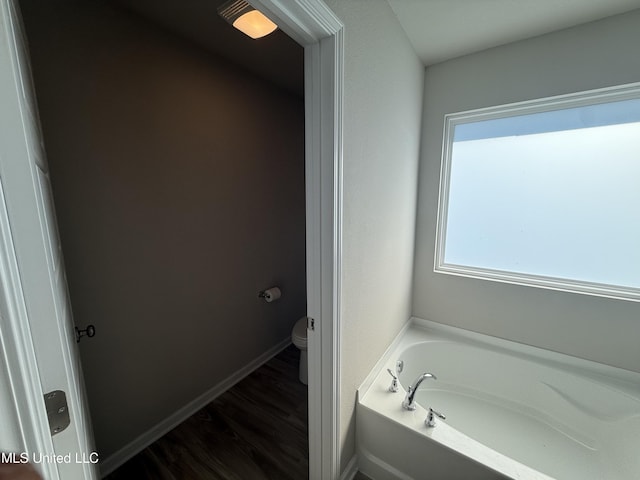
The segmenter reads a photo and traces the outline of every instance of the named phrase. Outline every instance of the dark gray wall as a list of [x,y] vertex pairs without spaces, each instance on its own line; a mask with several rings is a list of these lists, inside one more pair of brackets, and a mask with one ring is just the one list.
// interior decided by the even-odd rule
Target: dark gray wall
[[419,317],[640,372],[640,351],[637,346],[640,335],[640,303],[602,298],[433,273],[434,250],[444,115],[448,113],[640,81],[640,65],[637,47],[640,43],[640,10],[485,51],[432,66],[426,69],[421,163],[420,170],[413,299],[413,314]]
[[[305,272],[304,121],[304,102],[125,12],[101,2],[41,2],[29,0],[22,3],[32,57],[33,68],[75,320],[79,327],[94,323],[98,335],[79,344],[97,444],[103,460],[289,336],[293,323],[306,312]],[[257,299],[258,290],[277,284],[284,290],[281,301],[269,305]]]

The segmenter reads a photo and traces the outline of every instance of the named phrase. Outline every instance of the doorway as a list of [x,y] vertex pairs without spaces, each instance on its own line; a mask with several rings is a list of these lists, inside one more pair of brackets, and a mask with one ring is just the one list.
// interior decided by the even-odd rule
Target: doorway
[[[108,2],[58,2],[48,8],[24,0],[23,9],[48,156],[75,322],[81,328],[94,324],[97,336],[82,339],[80,350],[98,451],[107,470],[209,401],[288,344],[293,324],[306,313],[305,265],[304,106],[302,97],[263,81]],[[257,293],[275,285],[285,294],[271,305],[258,297]],[[302,50],[299,46],[297,61],[302,79]]]

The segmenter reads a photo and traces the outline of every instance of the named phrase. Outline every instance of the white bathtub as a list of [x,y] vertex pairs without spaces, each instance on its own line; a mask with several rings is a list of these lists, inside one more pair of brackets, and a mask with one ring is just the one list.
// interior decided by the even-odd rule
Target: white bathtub
[[[414,320],[395,342],[358,391],[357,419],[356,423],[359,469],[375,480],[413,479],[418,480],[480,479],[640,480],[640,374],[420,320]],[[418,406],[415,411],[404,410],[401,405],[408,387],[418,375],[425,372],[434,373],[438,380],[425,379],[416,395]],[[397,394],[387,391],[392,379],[386,368],[395,371],[397,359],[404,361],[404,369],[399,375],[401,385]],[[436,419],[436,428],[427,428],[424,423],[429,407],[446,415],[446,420]]]

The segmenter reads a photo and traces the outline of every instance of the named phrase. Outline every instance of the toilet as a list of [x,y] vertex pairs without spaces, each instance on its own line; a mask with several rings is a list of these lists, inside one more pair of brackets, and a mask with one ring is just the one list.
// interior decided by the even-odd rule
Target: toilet
[[306,385],[308,384],[308,374],[307,351],[307,317],[303,317],[297,321],[292,331],[291,338],[293,344],[300,350],[299,373],[299,378],[302,383]]

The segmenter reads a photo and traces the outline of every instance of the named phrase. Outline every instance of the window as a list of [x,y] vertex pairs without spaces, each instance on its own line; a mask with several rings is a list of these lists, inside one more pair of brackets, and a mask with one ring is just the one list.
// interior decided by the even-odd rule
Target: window
[[445,124],[435,263],[436,272],[640,301],[640,84],[625,86],[447,115]]

